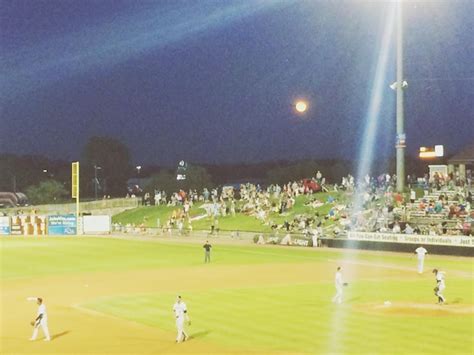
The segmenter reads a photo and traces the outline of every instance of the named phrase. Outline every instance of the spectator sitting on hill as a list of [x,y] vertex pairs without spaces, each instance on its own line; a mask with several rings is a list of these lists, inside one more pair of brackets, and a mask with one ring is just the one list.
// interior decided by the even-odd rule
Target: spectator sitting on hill
[[395,222],[392,230],[393,233],[401,233],[401,229],[399,223],[397,222]]
[[438,200],[435,204],[434,208],[434,212],[437,213],[441,213],[443,209],[443,207],[442,202]]

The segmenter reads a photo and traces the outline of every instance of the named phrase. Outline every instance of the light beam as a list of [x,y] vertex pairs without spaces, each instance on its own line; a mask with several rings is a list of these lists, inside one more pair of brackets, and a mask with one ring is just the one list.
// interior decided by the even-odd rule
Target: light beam
[[[386,90],[387,72],[395,15],[395,8],[392,4],[388,11],[384,31],[381,40],[376,68],[372,83],[371,96],[366,117],[366,122],[361,140],[361,144],[359,154],[359,163],[356,176],[356,181],[363,179],[365,175],[370,173],[371,168],[374,158],[375,144],[380,117],[381,105],[383,97],[383,91]],[[346,305],[343,304],[339,305],[334,305],[334,309],[329,327],[330,331],[330,337],[326,353],[339,353],[344,352],[340,340],[344,338],[344,334],[346,330],[346,320],[347,316]],[[349,245],[349,248],[344,249],[339,263],[334,265],[334,273],[336,270],[336,266],[342,266],[345,271],[353,277],[356,275],[356,271],[348,272],[351,266],[350,262],[357,258],[356,250]],[[363,204],[363,192],[357,191],[354,195],[352,203],[352,216],[357,213],[361,212]]]
[[0,95],[3,99],[23,94],[71,77],[75,77],[90,72],[100,75],[117,65],[138,57],[150,54],[152,51],[180,41],[184,41],[231,24],[241,19],[291,3],[293,0],[281,0],[275,1],[257,0],[251,1],[241,0],[233,3],[208,1],[190,2],[182,2],[170,7],[157,6],[153,11],[148,8],[146,12],[114,18],[93,27],[84,28],[74,33],[70,33],[46,40],[42,43],[25,47],[12,53],[2,55],[0,74],[2,78],[0,89]]

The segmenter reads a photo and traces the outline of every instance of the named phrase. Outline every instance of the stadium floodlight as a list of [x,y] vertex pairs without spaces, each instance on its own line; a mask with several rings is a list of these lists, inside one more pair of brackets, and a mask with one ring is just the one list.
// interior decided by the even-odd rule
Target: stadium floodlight
[[[397,88],[398,83],[396,82],[392,83],[389,87],[393,90],[396,90]],[[405,89],[408,85],[407,81],[405,79],[402,83],[402,89]]]

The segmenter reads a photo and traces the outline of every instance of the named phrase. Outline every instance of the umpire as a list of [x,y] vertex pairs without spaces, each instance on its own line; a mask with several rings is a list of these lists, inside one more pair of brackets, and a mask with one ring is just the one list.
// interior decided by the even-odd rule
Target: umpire
[[212,248],[211,243],[210,245],[208,241],[205,242],[207,243],[203,245],[203,247],[205,250],[205,263],[210,263],[210,259],[211,249]]

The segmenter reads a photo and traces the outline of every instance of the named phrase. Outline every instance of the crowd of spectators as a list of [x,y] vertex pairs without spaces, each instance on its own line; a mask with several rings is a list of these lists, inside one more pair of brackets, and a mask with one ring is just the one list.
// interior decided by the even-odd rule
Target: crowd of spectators
[[[286,216],[293,209],[297,197],[301,195],[312,195],[315,187],[319,190],[326,180],[318,170],[314,178],[290,182],[281,186],[277,184],[273,184],[264,188],[258,184],[245,183],[235,188],[231,186],[225,186],[220,189],[215,188],[211,189],[204,188],[199,194],[197,190],[181,191],[173,193],[168,197],[165,191],[156,190],[154,196],[148,193],[143,195],[142,204],[146,206],[161,205],[172,207],[173,211],[168,219],[164,221],[157,221],[156,226],[164,233],[171,233],[176,229],[181,235],[193,230],[193,221],[204,217],[211,221],[210,234],[219,233],[219,218],[240,213],[248,216],[252,216],[275,231],[281,230],[307,233],[315,225],[321,227],[322,223],[317,213],[312,215],[302,214],[279,223],[272,219],[271,215]],[[125,225],[115,224],[113,229],[127,232],[144,231],[150,223],[144,221],[138,226],[131,224]],[[320,201],[314,198],[306,204],[315,209],[327,203],[334,203],[335,199],[331,197],[326,201]],[[191,216],[190,211],[195,203],[199,203],[204,213]],[[329,214],[335,214],[332,209]]]
[[409,196],[394,192],[396,177],[389,179],[387,174],[385,180],[366,177],[364,182],[357,187],[357,193],[362,201],[363,208],[359,211],[353,211],[351,222],[345,225],[341,223],[345,228],[359,231],[416,234],[443,235],[473,235],[473,229],[472,192],[467,184],[461,181],[460,184],[448,176],[443,178],[437,173],[432,178],[425,177],[419,180],[417,186],[411,183]]
[[[396,175],[382,174],[372,177],[368,175],[358,181],[351,175],[343,177],[340,184],[327,185],[320,171],[310,180],[320,186],[325,186],[326,191],[334,191],[323,199],[308,187],[312,185],[303,180],[289,182],[283,185],[274,184],[264,187],[257,184],[245,183],[235,188],[231,186],[209,189],[185,191],[181,190],[168,196],[165,191],[156,190],[153,196],[149,194],[143,195],[143,205],[157,204],[172,207],[174,212],[164,221],[157,221],[156,227],[161,229],[163,233],[171,233],[175,229],[181,234],[193,231],[193,221],[205,218],[211,221],[210,234],[219,233],[219,218],[229,216],[234,216],[238,213],[253,217],[271,229],[273,233],[299,233],[311,236],[332,235],[343,236],[350,230],[357,231],[414,234],[445,235],[472,235],[473,213],[471,209],[472,195],[468,185],[454,176],[443,176],[436,174],[419,178],[408,176],[409,194],[395,193]],[[292,213],[297,198],[302,195],[306,195],[304,213]],[[116,226],[122,230],[143,230],[150,224],[145,221],[139,226]],[[197,202],[203,210],[201,213],[195,212],[191,215],[191,209]]]

